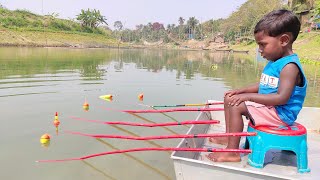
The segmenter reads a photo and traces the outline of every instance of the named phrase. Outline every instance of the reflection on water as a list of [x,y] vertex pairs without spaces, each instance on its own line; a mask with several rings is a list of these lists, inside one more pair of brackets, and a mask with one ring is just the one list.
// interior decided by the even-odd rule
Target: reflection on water
[[[49,48],[45,49],[39,48],[0,48],[0,61],[1,65],[0,80],[1,85],[7,84],[9,86],[1,86],[0,89],[13,88],[19,88],[26,89],[33,86],[52,86],[52,83],[45,85],[38,84],[44,82],[69,81],[82,80],[81,84],[103,84],[98,80],[104,80],[108,79],[108,68],[105,67],[112,62],[115,71],[120,73],[126,70],[124,64],[134,63],[135,67],[139,69],[145,69],[151,72],[170,71],[168,72],[176,71],[176,79],[192,79],[198,73],[205,77],[216,80],[221,80],[230,88],[236,88],[244,86],[257,81],[265,62],[256,62],[253,57],[246,55],[187,51],[143,50],[90,49],[65,49]],[[308,95],[305,106],[320,106],[319,91],[320,68],[312,65],[303,65],[309,81]],[[23,84],[29,84],[24,87]]]
[[[0,144],[5,144],[0,155],[1,162],[7,166],[9,170],[0,174],[0,179],[43,179],[79,179],[174,179],[173,166],[168,154],[164,152],[145,152],[122,155],[112,155],[104,157],[89,159],[82,163],[75,162],[51,164],[35,164],[34,160],[45,159],[57,159],[82,156],[117,149],[127,149],[137,147],[175,147],[180,140],[166,140],[141,142],[118,140],[104,140],[97,143],[94,139],[63,134],[63,130],[72,130],[96,134],[113,134],[138,136],[176,134],[185,133],[188,128],[184,126],[163,128],[153,128],[106,126],[85,122],[74,122],[68,117],[74,115],[94,119],[115,121],[115,120],[139,122],[166,122],[190,120],[196,117],[197,113],[183,113],[140,115],[125,114],[114,111],[107,111],[100,107],[107,107],[115,109],[149,109],[147,105],[160,104],[173,104],[202,103],[209,99],[222,100],[223,92],[231,88],[237,88],[257,82],[261,72],[266,62],[258,62],[248,55],[223,53],[211,53],[207,51],[141,50],[95,49],[32,48],[0,48],[0,105],[3,125],[1,131],[3,136],[0,140]],[[310,65],[303,65],[309,82],[308,93],[305,106],[315,106],[320,107],[320,68]],[[52,136],[50,147],[46,148],[39,146],[39,135],[50,132]],[[53,118],[52,114],[57,111],[60,115],[61,127],[59,131],[59,136],[55,135],[55,128],[52,124]],[[99,96],[109,94],[114,95],[114,100],[109,102],[100,100]],[[83,111],[83,104],[84,100],[90,104],[88,111]],[[137,97],[140,93],[144,93],[143,107]],[[127,173],[123,173],[123,168],[127,168]]]

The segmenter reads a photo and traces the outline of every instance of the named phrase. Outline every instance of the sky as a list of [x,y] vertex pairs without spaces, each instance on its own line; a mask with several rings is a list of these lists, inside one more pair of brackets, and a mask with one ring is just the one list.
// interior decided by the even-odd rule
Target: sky
[[186,21],[189,17],[195,17],[201,22],[203,22],[211,19],[226,18],[234,11],[236,11],[246,0],[0,0],[1,5],[11,10],[21,9],[25,9],[37,14],[42,15],[55,13],[59,14],[58,18],[68,19],[72,19],[76,18],[76,15],[80,13],[81,9],[87,9],[87,8],[100,10],[101,14],[107,18],[107,22],[112,30],[115,21],[121,21],[125,28],[134,29],[137,24],[146,24],[149,22],[157,22],[162,23],[166,26],[168,24],[178,24],[179,17],[183,17]]

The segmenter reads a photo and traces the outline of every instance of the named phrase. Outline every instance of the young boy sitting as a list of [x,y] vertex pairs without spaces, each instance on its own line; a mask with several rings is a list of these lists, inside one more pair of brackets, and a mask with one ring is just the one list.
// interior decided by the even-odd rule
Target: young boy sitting
[[[259,52],[265,59],[269,60],[263,71],[259,82],[253,85],[247,87],[226,92],[224,96],[224,109],[226,125],[226,133],[242,132],[244,125],[242,115],[246,116],[255,126],[264,125],[273,126],[288,125],[292,125],[296,119],[298,114],[302,107],[306,95],[307,81],[305,76],[297,54],[293,53],[292,46],[298,35],[300,30],[300,23],[298,19],[291,11],[285,10],[275,10],[264,16],[257,24],[254,31],[254,36],[259,48]],[[218,162],[234,162],[241,161],[240,154],[231,152],[215,152],[208,155],[208,159]],[[230,137],[225,138],[210,138],[211,142],[227,145],[226,149],[239,149],[240,137]]]

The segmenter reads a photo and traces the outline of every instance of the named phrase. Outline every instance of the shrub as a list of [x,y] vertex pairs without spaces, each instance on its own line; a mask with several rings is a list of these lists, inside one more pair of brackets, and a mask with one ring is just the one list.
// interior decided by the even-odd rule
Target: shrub
[[72,30],[71,27],[62,21],[56,20],[55,20],[51,22],[49,26],[50,29],[61,30],[67,31],[71,31]]
[[18,17],[6,17],[1,19],[0,18],[1,24],[5,27],[11,27],[9,26],[18,27],[23,27],[28,25],[29,23],[28,21],[22,18]]
[[36,20],[32,22],[31,25],[33,27],[43,27],[43,22],[39,20]]

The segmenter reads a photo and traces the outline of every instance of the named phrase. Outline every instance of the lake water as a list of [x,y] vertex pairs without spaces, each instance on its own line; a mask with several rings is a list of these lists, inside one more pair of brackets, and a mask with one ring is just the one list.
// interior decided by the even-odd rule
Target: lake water
[[[170,158],[170,152],[137,152],[96,157],[82,161],[76,161],[53,163],[36,163],[35,160],[69,158],[85,156],[91,154],[122,149],[146,147],[175,147],[180,139],[145,141],[135,141],[115,139],[105,139],[99,140],[92,138],[68,134],[63,131],[69,130],[93,134],[111,134],[131,136],[146,136],[182,134],[187,132],[186,126],[176,126],[165,128],[152,128],[121,126],[113,126],[73,120],[69,116],[74,116],[105,121],[123,121],[145,123],[171,122],[196,119],[197,113],[193,112],[181,112],[162,114],[142,114],[135,116],[117,111],[115,109],[150,109],[145,105],[168,105],[192,103],[203,103],[209,99],[222,100],[223,94],[228,89],[241,87],[256,82],[259,78],[265,62],[257,62],[254,57],[242,54],[212,53],[205,51],[141,50],[94,49],[33,48],[32,48],[0,48],[0,113],[1,117],[0,158],[1,168],[0,179],[25,179],[42,180],[72,179],[83,180],[116,179],[123,180],[140,179],[144,180],[155,179],[175,179],[173,164]],[[304,65],[305,71],[309,81],[309,87],[305,106],[311,106],[320,107],[320,68],[312,65]],[[41,135],[49,132],[52,141],[48,147],[42,146],[39,141]],[[58,134],[53,125],[55,112],[58,112],[60,123]],[[111,93],[114,97],[112,102],[102,101],[99,96]],[[90,109],[86,113],[82,108],[85,98],[90,105]],[[141,93],[145,94],[143,102],[139,101],[137,96]],[[115,110],[108,110],[103,108],[110,108]]]

